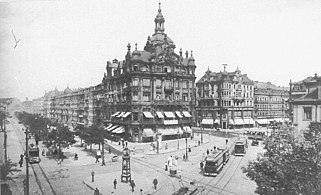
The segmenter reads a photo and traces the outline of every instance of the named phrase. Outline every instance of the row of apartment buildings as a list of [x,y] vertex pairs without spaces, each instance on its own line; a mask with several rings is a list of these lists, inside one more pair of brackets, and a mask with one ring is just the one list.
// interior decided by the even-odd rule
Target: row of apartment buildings
[[192,126],[229,128],[251,127],[257,125],[267,125],[270,120],[280,120],[287,117],[288,90],[269,83],[253,81],[238,69],[232,72],[223,71],[217,72],[206,71],[203,77],[196,82],[195,70],[196,66],[192,51],[183,53],[181,48],[178,53],[175,52],[176,46],[172,40],[165,32],[164,24],[165,20],[159,7],[155,20],[155,26],[154,33],[147,38],[147,42],[143,49],[139,50],[136,43],[134,50],[128,43],[125,59],[121,61],[116,59],[107,62],[106,71],[100,84],[83,89],[72,90],[68,87],[63,91],[54,90],[47,93],[42,97],[32,101],[32,113],[40,114],[55,121],[75,127],[79,125],[105,124],[106,131],[121,135],[126,139],[137,142],[154,140],[157,134],[160,139],[172,139],[181,136],[190,135]]

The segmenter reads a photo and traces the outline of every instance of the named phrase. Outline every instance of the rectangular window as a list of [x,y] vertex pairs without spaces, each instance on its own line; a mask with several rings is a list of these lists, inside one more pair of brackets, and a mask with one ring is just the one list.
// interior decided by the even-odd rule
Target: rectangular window
[[302,108],[304,109],[304,120],[311,120],[312,118],[312,107],[306,107]]
[[150,101],[150,93],[148,92],[143,92],[143,101]]
[[133,98],[132,96],[133,100],[134,101],[138,101],[138,92],[133,92]]
[[143,86],[150,86],[150,79],[143,79]]
[[132,86],[138,86],[139,83],[139,79],[137,78],[133,78]]
[[188,101],[188,94],[185,94],[184,92],[183,97],[183,101]]
[[186,89],[187,87],[187,82],[189,81],[182,81],[182,88]]
[[175,81],[175,88],[178,89],[179,87],[179,81]]
[[156,89],[157,88],[161,88],[162,83],[160,79],[156,79],[155,82]]

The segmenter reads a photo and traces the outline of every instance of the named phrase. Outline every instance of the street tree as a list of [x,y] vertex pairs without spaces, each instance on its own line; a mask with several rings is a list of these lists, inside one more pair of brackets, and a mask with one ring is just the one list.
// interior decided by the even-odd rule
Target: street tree
[[[55,129],[52,129],[48,134],[47,138],[46,139],[47,143],[51,143],[55,146],[58,147],[58,156],[59,158],[62,157],[61,153],[63,148],[65,148],[77,142],[76,141],[74,138],[75,137],[74,132],[70,131],[68,127],[66,126],[57,124]],[[50,144],[46,145],[48,146],[52,145]]]
[[82,137],[87,144],[90,144],[90,152],[92,149],[92,144],[99,144],[99,151],[100,149],[100,145],[104,140],[104,133],[100,127],[98,125],[94,124],[92,126],[86,127],[85,127],[83,131],[84,131],[83,135],[85,135]]
[[277,134],[266,142],[265,152],[263,154],[259,154],[256,160],[250,162],[246,167],[242,167],[243,170],[251,180],[254,180],[258,186],[257,191],[258,194],[321,194],[321,123],[312,123],[309,127],[309,131],[305,133],[305,140],[300,142],[293,139],[283,139]]
[[0,117],[1,131],[5,130],[3,129],[5,128],[3,128],[6,116],[6,115],[5,111],[1,110],[0,111]]

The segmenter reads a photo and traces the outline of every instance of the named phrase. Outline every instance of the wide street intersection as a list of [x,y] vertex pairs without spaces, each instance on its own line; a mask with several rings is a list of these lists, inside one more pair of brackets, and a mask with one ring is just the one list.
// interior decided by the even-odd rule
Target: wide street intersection
[[[140,194],[140,188],[146,194],[172,194],[180,189],[180,187],[185,186],[189,188],[189,193],[194,192],[200,194],[255,194],[256,183],[248,179],[242,171],[241,167],[246,165],[249,160],[255,159],[257,153],[263,151],[262,143],[258,146],[253,146],[249,145],[248,151],[244,157],[238,157],[232,156],[221,172],[217,177],[206,177],[202,175],[199,164],[203,155],[207,149],[212,149],[214,146],[222,148],[226,147],[225,140],[229,140],[228,147],[231,146],[235,139],[228,133],[227,134],[221,133],[213,135],[203,134],[203,143],[198,146],[198,141],[201,140],[201,134],[197,133],[194,134],[194,139],[187,138],[187,147],[191,146],[191,152],[188,152],[188,159],[186,162],[181,158],[186,151],[186,141],[184,137],[179,140],[162,141],[163,146],[159,151],[159,155],[155,150],[151,150],[151,143],[128,143],[128,149],[136,151],[131,153],[131,167],[132,179],[136,184],[135,192],[131,192],[131,188],[129,183],[120,183],[121,167],[121,156],[119,156],[118,161],[112,163],[111,159],[115,154],[108,154],[108,147],[115,153],[122,151],[122,146],[116,142],[106,141],[105,148],[105,154],[106,166],[101,166],[101,158],[99,163],[95,163],[95,154],[99,145],[93,146],[92,152],[80,146],[80,140],[71,147],[64,149],[64,154],[68,157],[58,166],[57,160],[52,158],[42,156],[41,161],[39,165],[35,164],[29,168],[30,178],[30,194],[93,194],[93,189],[98,188],[101,194]],[[21,124],[18,124],[15,118],[11,118],[7,127],[8,133],[8,155],[14,162],[18,162],[20,154],[24,153],[25,142]],[[14,182],[11,182],[11,189],[14,194],[23,194],[23,184],[22,182],[25,177],[25,162],[20,171],[11,175]],[[165,163],[169,156],[178,157],[178,165],[182,170],[181,174],[182,178],[170,177],[169,172],[165,170]],[[157,190],[153,189],[152,182],[154,178],[158,178],[158,186]],[[118,181],[117,188],[113,189],[113,182],[114,178]],[[75,152],[79,157],[78,161],[73,159]],[[91,172],[95,172],[94,182],[92,182]],[[39,144],[41,151],[44,147],[41,143]],[[38,172],[38,166],[44,171]],[[166,143],[168,147],[165,149]]]

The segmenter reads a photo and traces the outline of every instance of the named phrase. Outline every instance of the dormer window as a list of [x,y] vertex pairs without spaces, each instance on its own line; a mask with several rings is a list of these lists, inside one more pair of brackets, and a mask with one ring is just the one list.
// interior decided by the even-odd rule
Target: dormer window
[[140,70],[139,69],[139,68],[138,64],[134,64],[133,66],[133,70],[136,71]]

